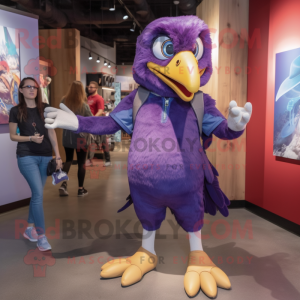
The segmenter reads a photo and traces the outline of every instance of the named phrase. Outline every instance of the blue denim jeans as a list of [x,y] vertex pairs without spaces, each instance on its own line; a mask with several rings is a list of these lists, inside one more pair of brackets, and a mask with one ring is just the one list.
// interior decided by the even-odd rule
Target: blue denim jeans
[[46,182],[47,176],[47,166],[49,162],[52,158],[51,156],[29,156],[21,157],[17,157],[18,162],[18,166],[21,173],[24,177],[28,183],[30,187],[32,195],[30,202],[28,221],[28,223],[34,223],[38,234],[40,235],[45,233],[45,226],[43,206],[43,192],[44,186]]

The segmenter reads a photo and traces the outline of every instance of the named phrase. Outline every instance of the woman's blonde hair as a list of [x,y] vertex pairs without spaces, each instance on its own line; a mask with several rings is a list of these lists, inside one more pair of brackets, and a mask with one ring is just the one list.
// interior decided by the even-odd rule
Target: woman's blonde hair
[[69,89],[68,93],[63,97],[64,101],[64,104],[71,110],[75,113],[82,113],[83,111],[84,103],[86,103],[87,99],[83,84],[79,81],[73,81],[70,88]]

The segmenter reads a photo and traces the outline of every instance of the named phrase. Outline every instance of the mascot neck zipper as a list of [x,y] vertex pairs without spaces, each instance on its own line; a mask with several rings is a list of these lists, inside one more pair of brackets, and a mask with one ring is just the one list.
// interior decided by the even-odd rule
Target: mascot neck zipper
[[170,104],[172,100],[172,98],[164,98],[164,102],[163,113],[162,123],[165,123],[166,122],[169,111]]

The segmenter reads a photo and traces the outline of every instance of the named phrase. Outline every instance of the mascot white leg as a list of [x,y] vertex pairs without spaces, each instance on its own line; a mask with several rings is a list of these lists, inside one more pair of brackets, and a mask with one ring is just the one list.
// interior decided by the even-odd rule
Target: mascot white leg
[[121,282],[122,286],[128,286],[133,284],[141,280],[144,274],[152,270],[156,267],[158,260],[154,249],[155,239],[155,235],[156,231],[148,231],[143,228],[143,236],[142,245],[134,255],[125,259],[116,259],[112,261],[107,263],[102,266],[100,275],[104,278],[109,278],[122,276]]
[[197,232],[188,232],[189,236],[190,246],[190,251],[201,251],[203,250],[202,243],[201,234],[201,230]]
[[156,255],[155,248],[154,250],[155,239],[156,231],[148,231],[145,229],[143,229],[143,234],[142,247],[148,251]]
[[217,286],[226,289],[230,289],[231,285],[230,281],[226,274],[213,263],[207,254],[203,251],[201,237],[201,230],[197,232],[189,232],[190,244],[190,252],[188,265],[186,273],[184,277],[184,287],[186,292],[188,296],[193,297],[199,292],[200,288],[207,296],[212,298],[216,297],[217,293]]

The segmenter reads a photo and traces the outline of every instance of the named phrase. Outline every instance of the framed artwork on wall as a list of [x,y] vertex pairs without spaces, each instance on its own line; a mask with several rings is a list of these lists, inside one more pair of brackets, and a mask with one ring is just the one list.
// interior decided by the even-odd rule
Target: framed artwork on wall
[[273,155],[293,159],[300,160],[300,121],[299,123],[300,115],[300,48],[278,53],[276,55],[275,78],[274,120],[274,132]]
[[18,89],[20,82],[20,64],[19,41],[19,35],[15,29],[3,26],[0,25],[0,124],[9,124],[9,115],[10,109],[18,104]]

